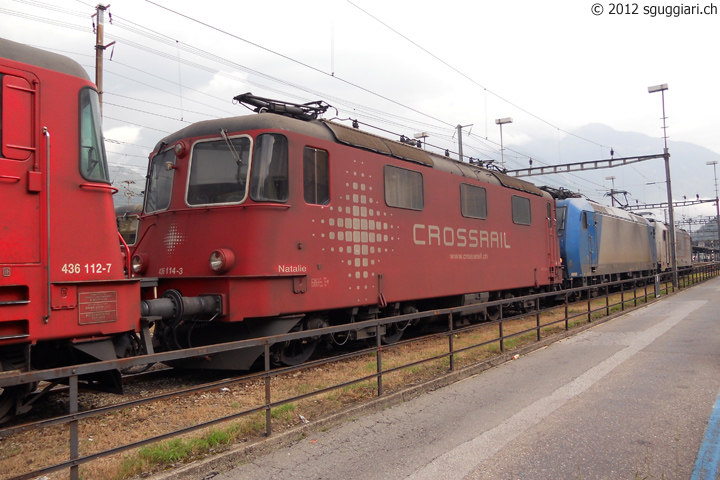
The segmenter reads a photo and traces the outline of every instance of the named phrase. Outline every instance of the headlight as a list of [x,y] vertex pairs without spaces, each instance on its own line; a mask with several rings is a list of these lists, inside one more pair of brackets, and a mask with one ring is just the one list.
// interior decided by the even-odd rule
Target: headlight
[[223,273],[231,269],[234,264],[235,260],[234,254],[231,250],[227,249],[217,249],[210,254],[209,263],[212,270],[218,273]]
[[147,256],[143,254],[135,254],[131,260],[131,267],[134,273],[138,274],[142,274],[147,270],[148,262]]

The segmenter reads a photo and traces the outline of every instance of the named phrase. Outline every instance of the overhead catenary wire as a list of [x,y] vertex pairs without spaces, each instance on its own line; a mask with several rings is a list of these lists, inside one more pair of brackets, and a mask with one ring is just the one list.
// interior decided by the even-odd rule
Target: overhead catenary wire
[[439,57],[398,31],[354,3],[350,0],[345,0],[351,5],[415,46],[441,63],[472,83],[481,88],[484,92],[488,93],[511,106],[527,114],[543,123],[564,133],[598,146],[609,149],[610,147],[601,144],[565,130],[559,127],[531,112],[521,107],[498,94],[490,90],[466,74]]
[[[365,118],[369,118],[383,122],[387,124],[391,124],[401,129],[407,128],[407,124],[420,125],[418,121],[405,118],[395,115],[394,116],[378,110],[370,109],[363,105],[352,104],[352,102],[348,102],[341,99],[333,100],[332,101],[347,105],[350,108],[362,113]],[[166,58],[171,59],[175,61],[179,61],[178,54],[180,47],[177,41],[163,36],[144,27],[134,27],[127,31],[132,31],[135,33],[143,34],[150,39],[160,41],[164,44],[173,46],[176,50],[176,54],[167,54]],[[439,130],[437,125],[426,123],[423,124],[423,130],[432,130],[432,134],[436,137],[445,140],[451,140],[450,132],[455,133],[453,124],[444,121],[429,115],[425,116],[431,120],[441,122],[443,129]],[[213,55],[198,49],[197,51],[193,51],[193,47],[188,47],[188,51],[190,51],[195,55],[199,55],[201,58],[213,61],[223,60],[227,62],[227,60]],[[262,74],[262,72],[252,71],[252,75],[260,75],[260,78],[272,81],[278,81],[293,88],[297,88],[302,86],[296,85]],[[289,57],[283,55],[255,44],[254,45],[265,50],[284,57],[306,67],[327,75],[327,72],[323,72],[313,67],[302,62],[298,62]],[[113,25],[119,28],[124,28],[128,22],[133,25],[137,25],[122,18],[115,15]],[[201,64],[194,62],[193,68],[201,68],[210,71],[214,70],[213,74],[220,75],[228,75],[225,73],[217,69],[213,69]],[[482,143],[486,144],[482,147],[481,147],[483,151],[487,151],[487,155],[491,157],[496,154],[489,145],[495,142],[488,142],[486,137]],[[67,28],[81,29],[77,25],[73,25],[66,22],[51,22],[47,21],[44,23],[49,23],[63,26]],[[42,8],[46,8],[48,4],[44,4],[41,2],[26,0],[15,0],[17,1],[31,5],[42,6]],[[488,90],[483,86],[476,82],[479,86],[485,90],[485,94],[489,93],[496,96],[505,102],[505,99]],[[534,155],[528,155],[518,152],[517,153],[521,156],[539,161],[538,157]],[[305,89],[306,93],[311,93],[316,95],[320,95],[324,97],[331,97],[309,89]],[[576,137],[587,141],[588,140],[578,135],[574,135],[561,129],[558,130]],[[148,114],[155,115],[162,119],[163,115],[158,114],[154,114],[151,112],[144,112],[144,114]],[[84,15],[74,12],[66,12],[79,17]],[[266,89],[270,89],[272,88],[265,84],[257,84]],[[596,142],[590,142],[603,148],[609,148]],[[232,80],[241,81],[248,81],[248,79],[239,79],[236,77]],[[393,102],[406,108],[410,108],[401,103],[397,102]],[[233,67],[237,66],[236,62],[230,62]],[[246,40],[233,35],[234,37],[246,42]],[[559,128],[548,122],[544,122],[554,127],[555,128]],[[345,82],[351,85],[356,86],[353,82]],[[528,112],[527,113],[541,120],[540,118]],[[391,117],[396,119],[394,121],[388,120]],[[423,113],[416,110],[410,109],[418,113]],[[177,108],[168,105],[167,108]],[[182,86],[183,91],[188,87]],[[156,54],[158,50],[150,52]],[[164,131],[159,129],[155,128],[156,131]],[[151,127],[146,127],[139,125],[144,128],[153,128]],[[154,2],[148,2],[156,5],[158,5]],[[229,33],[219,30],[225,34]],[[380,95],[378,95],[382,98],[388,99]],[[506,147],[507,152],[511,150]],[[368,92],[370,91],[366,89],[362,89]],[[187,96],[182,98],[187,100]],[[350,3],[357,8],[351,1]],[[208,116],[213,116],[209,114],[205,114]],[[438,56],[437,59],[442,61]],[[133,42],[138,46],[137,42]],[[452,68],[448,63],[448,67]],[[342,78],[338,80],[344,81]],[[234,114],[236,112],[228,112]],[[182,116],[182,109],[181,110],[181,118]],[[463,73],[458,71],[461,75]],[[436,148],[443,148],[439,146]],[[178,84],[178,82],[173,83]],[[86,30],[90,29],[82,29]],[[123,120],[115,120],[119,121]]]

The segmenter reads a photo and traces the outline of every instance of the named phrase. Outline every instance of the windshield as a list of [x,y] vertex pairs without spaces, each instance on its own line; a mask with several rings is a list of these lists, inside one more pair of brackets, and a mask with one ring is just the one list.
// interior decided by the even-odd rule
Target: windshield
[[239,203],[245,199],[248,173],[251,139],[244,136],[225,140],[202,142],[197,143],[193,149],[187,192],[187,205],[195,205],[221,204],[228,203]]
[[150,169],[146,191],[145,208],[145,213],[150,213],[168,209],[170,202],[175,168],[168,168],[168,164],[174,166],[176,159],[173,149],[168,150],[153,157]]
[[87,180],[105,182],[109,182],[109,175],[101,127],[101,119],[98,95],[96,91],[89,88],[84,88],[80,92],[80,168],[82,176]]

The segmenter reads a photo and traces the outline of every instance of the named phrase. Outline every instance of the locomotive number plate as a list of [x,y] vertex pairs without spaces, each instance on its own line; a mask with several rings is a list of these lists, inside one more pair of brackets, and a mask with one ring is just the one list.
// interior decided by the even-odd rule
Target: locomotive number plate
[[79,317],[79,324],[83,325],[86,324],[105,323],[117,321],[117,292],[113,291],[106,291],[102,292],[86,292],[80,293],[78,297]]

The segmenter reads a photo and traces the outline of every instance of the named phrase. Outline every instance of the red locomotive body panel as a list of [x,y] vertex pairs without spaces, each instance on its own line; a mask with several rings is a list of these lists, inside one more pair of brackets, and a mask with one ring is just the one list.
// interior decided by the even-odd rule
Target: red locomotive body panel
[[[550,196],[523,182],[433,155],[433,164],[417,163],[339,143],[323,122],[308,123],[271,114],[214,121],[182,131],[164,140],[161,148],[170,154],[174,145],[182,144],[181,156],[168,155],[173,166],[161,169],[172,173],[172,196],[164,208],[141,218],[141,227],[134,253],[144,260],[143,275],[160,278],[158,293],[173,288],[184,296],[223,295],[223,322],[361,307],[382,307],[395,302],[407,302],[481,292],[548,287],[560,281],[553,201]],[[239,136],[248,139],[250,152],[263,134],[281,135],[288,140],[287,196],[281,201],[256,201],[243,193],[233,203],[220,201],[212,205],[206,195],[197,207],[191,199],[196,146],[212,138],[221,146],[227,143],[216,132],[225,128],[228,139],[240,144]],[[307,199],[308,178],[304,154],[309,150],[322,152],[327,157],[329,194],[321,201]],[[482,189],[486,211],[464,216],[460,190],[467,188]],[[387,184],[397,181],[399,177],[409,177],[421,196],[399,207],[390,206],[403,191]],[[213,251],[231,252],[234,262],[219,274],[208,263]],[[259,155],[249,157],[238,164],[238,179],[246,174],[241,166],[248,162],[250,170],[259,169]],[[512,218],[515,196],[518,200],[521,218]],[[152,195],[154,168],[152,164],[148,195]],[[501,184],[523,185],[524,190]]]
[[2,150],[0,154],[0,201],[4,206],[0,211],[0,345],[36,343],[49,340],[84,339],[134,331],[140,326],[139,281],[127,279],[124,273],[124,260],[118,244],[112,199],[114,188],[110,186],[100,125],[97,93],[82,67],[66,58],[7,41],[0,40],[0,77],[2,81]]

